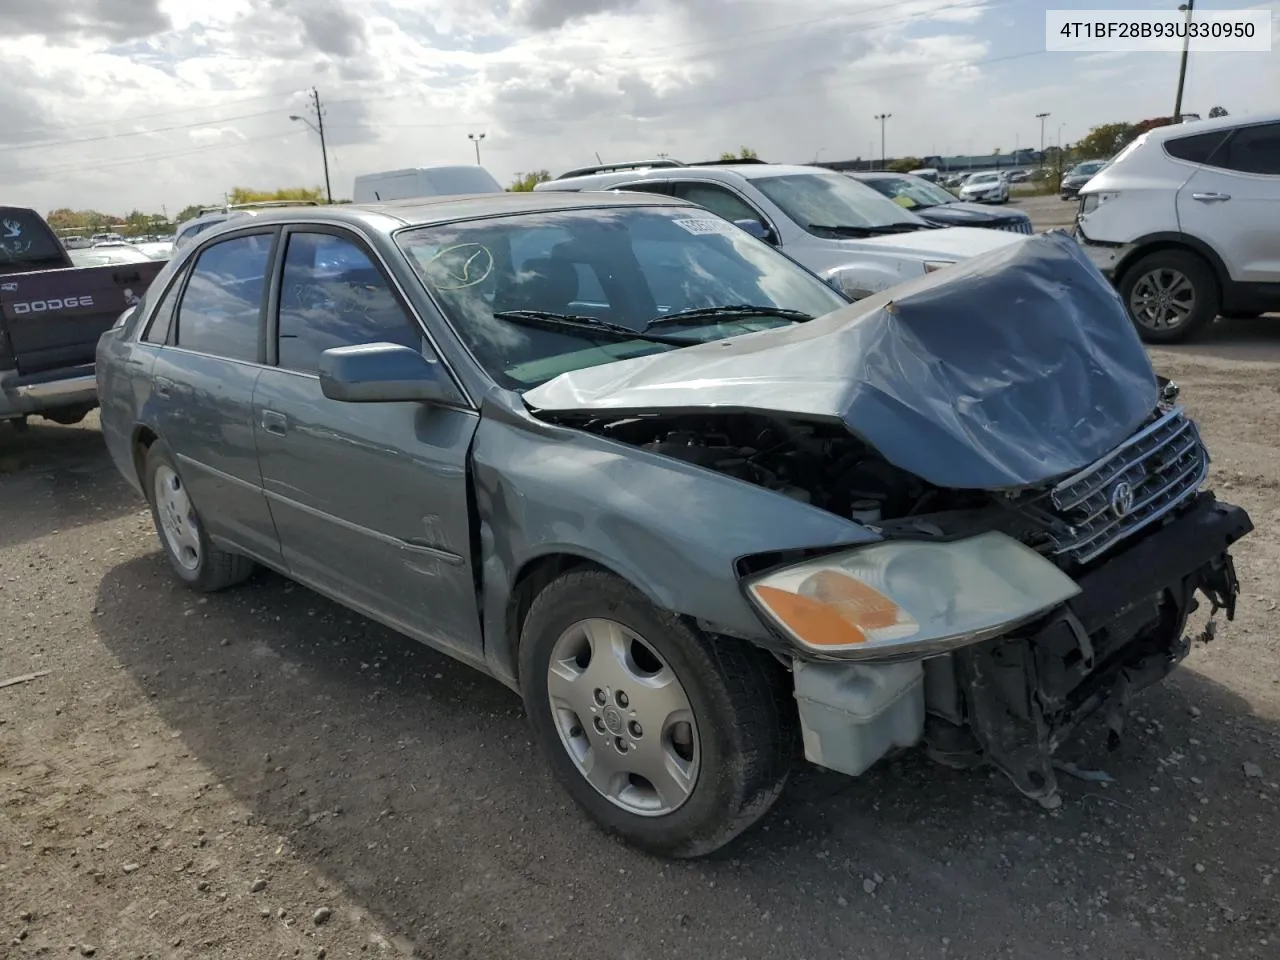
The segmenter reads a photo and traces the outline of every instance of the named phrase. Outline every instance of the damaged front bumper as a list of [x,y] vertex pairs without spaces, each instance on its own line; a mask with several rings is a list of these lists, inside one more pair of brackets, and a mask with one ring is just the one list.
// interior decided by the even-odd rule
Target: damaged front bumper
[[795,684],[807,759],[821,765],[856,776],[889,751],[925,742],[934,758],[956,766],[988,761],[1004,771],[1021,792],[1052,806],[1058,790],[1051,755],[1083,718],[1104,707],[1113,739],[1118,737],[1130,695],[1166,676],[1187,654],[1194,640],[1185,633],[1189,614],[1197,608],[1197,592],[1213,605],[1209,625],[1199,638],[1212,639],[1213,615],[1220,609],[1232,620],[1239,587],[1228,548],[1254,528],[1247,512],[1202,492],[1178,516],[1075,578],[1082,591],[1046,616],[1011,633],[922,661],[903,663],[795,663]]

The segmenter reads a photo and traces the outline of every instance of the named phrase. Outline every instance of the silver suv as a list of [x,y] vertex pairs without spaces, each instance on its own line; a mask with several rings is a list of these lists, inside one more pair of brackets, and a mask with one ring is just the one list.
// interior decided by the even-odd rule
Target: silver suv
[[827,280],[852,299],[857,300],[964,259],[1022,241],[1018,235],[967,227],[938,228],[858,181],[824,168],[741,161],[687,165],[671,159],[581,168],[535,186],[535,190],[588,191],[620,190],[649,192],[677,197],[697,204],[753,233]]

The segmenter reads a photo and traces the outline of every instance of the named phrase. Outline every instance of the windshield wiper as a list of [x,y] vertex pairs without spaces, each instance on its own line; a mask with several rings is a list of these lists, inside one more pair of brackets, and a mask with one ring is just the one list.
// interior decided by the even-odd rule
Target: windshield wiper
[[566,314],[547,311],[517,309],[495,312],[493,318],[539,329],[556,331],[574,330],[619,341],[639,340],[686,347],[692,343],[689,339],[649,334],[591,316]]
[[659,316],[649,321],[643,329],[648,330],[655,327],[678,324],[706,319],[713,320],[727,317],[734,319],[753,317],[773,317],[794,322],[805,322],[814,318],[804,311],[760,305],[738,304],[717,306],[693,308]]
[[847,236],[862,237],[869,237],[884,234],[912,232],[919,230],[932,228],[930,224],[899,223],[870,226],[808,224],[808,230],[826,231]]

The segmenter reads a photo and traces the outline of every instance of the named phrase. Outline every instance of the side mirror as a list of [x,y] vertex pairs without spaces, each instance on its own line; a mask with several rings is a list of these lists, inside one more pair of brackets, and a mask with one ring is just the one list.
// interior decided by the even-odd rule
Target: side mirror
[[405,346],[386,342],[378,342],[327,349],[321,354],[319,369],[320,385],[325,397],[339,401],[359,403],[409,401],[455,404],[461,402],[461,396],[441,363]]
[[775,239],[771,230],[763,223],[755,219],[742,219],[733,221],[735,225],[742,229],[756,238],[768,243],[774,243]]

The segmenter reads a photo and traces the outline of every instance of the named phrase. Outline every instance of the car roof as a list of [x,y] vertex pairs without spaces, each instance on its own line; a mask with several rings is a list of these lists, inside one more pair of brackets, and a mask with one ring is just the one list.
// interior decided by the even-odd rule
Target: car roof
[[1148,139],[1152,141],[1163,141],[1168,139],[1242,126],[1280,122],[1280,113],[1271,112],[1257,115],[1240,115],[1198,120],[1156,127],[1148,131]]
[[383,202],[310,206],[254,211],[254,222],[265,225],[281,222],[293,223],[338,221],[377,229],[394,229],[400,226],[418,226],[503,215],[595,208],[600,209],[630,206],[691,206],[687,201],[650,194],[612,193],[608,194],[547,191],[541,192],[513,192],[425,197]]
[[838,175],[838,172],[824,167],[756,162],[737,164],[727,163],[682,165],[677,167],[651,167],[586,174],[558,179],[539,184],[536,192],[549,193],[560,191],[573,191],[585,188],[604,187],[641,179],[650,180],[660,178],[719,180],[732,183],[737,179],[748,180],[791,175]]

